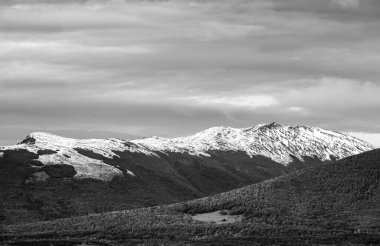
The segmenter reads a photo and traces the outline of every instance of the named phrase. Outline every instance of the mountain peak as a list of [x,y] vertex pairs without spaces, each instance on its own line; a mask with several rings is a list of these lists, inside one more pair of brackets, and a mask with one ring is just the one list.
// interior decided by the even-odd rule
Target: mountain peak
[[260,124],[254,127],[254,128],[259,129],[271,129],[276,128],[283,127],[283,125],[281,125],[275,122],[270,122],[272,123],[268,123]]
[[59,136],[49,133],[45,132],[34,132],[30,133],[27,137],[40,138],[52,138],[59,137]]
[[49,136],[55,136],[49,133],[41,132],[32,132],[23,139],[20,144],[35,144],[36,140],[52,138]]
[[74,139],[63,137],[49,133],[45,132],[33,132],[26,136],[27,137],[23,140],[22,140],[21,144],[34,144],[37,142],[48,142],[52,143],[72,141],[75,141],[75,139]]
[[264,123],[265,126],[270,127],[282,127],[282,125],[277,123],[278,122],[273,122],[265,124]]
[[245,132],[249,132],[253,131],[269,129],[273,129],[277,128],[284,127],[283,125],[279,124],[276,122],[272,122],[270,123],[264,123],[258,124],[252,127],[247,127],[249,128],[241,129]]

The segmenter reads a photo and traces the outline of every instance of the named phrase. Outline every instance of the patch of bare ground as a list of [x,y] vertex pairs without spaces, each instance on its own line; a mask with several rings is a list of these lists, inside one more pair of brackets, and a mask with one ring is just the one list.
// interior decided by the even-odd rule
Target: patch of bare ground
[[197,214],[192,216],[192,219],[196,221],[208,223],[223,224],[225,224],[239,222],[242,220],[242,216],[240,215],[229,215],[227,211],[223,210],[218,210],[218,211],[207,213]]

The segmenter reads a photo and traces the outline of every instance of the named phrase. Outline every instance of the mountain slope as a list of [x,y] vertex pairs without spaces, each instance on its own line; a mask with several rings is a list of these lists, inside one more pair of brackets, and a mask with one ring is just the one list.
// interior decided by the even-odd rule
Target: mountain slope
[[[378,149],[343,159],[337,162],[310,168],[239,189],[205,198],[166,206],[93,215],[32,224],[7,226],[1,238],[11,242],[22,240],[69,240],[80,242],[90,240],[94,243],[104,243],[111,245],[122,243],[145,245],[160,244],[177,244],[209,245],[213,243],[217,245],[304,245],[308,244],[359,245],[376,245],[380,243],[380,209],[378,205],[380,201],[380,150]],[[198,222],[192,214],[200,216],[205,212],[223,211],[221,216],[235,216],[236,220],[223,223]]]

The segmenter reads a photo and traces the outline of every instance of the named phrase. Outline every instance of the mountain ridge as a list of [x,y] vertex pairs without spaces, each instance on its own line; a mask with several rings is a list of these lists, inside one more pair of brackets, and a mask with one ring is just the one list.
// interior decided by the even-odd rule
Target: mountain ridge
[[[330,154],[340,159],[355,154],[375,148],[374,146],[350,135],[332,131],[325,130],[321,128],[295,125],[293,126],[283,126],[273,122],[266,124],[260,124],[256,126],[247,128],[235,128],[222,126],[209,128],[190,136],[175,138],[158,138],[156,137],[132,140],[135,143],[139,143],[151,149],[164,152],[169,150],[175,152],[184,152],[201,155],[208,155],[207,150],[226,150],[245,151],[249,156],[258,155],[266,156],[279,163],[286,165],[293,161],[290,155],[296,156],[297,158],[302,160],[302,156],[312,156],[316,154],[320,160],[330,160]],[[314,145],[309,148],[305,148],[297,149],[297,145],[307,144],[311,141],[314,141]],[[353,146],[355,144],[360,147],[355,150]],[[320,148],[320,153],[315,151],[316,147]],[[292,139],[296,140],[293,144],[289,145]],[[307,135],[303,140],[301,135]],[[276,145],[270,146],[271,142]],[[326,150],[331,152],[326,154]],[[262,147],[259,145],[267,145]]]
[[[64,163],[75,167],[77,178],[88,177],[109,181],[116,176],[120,176],[124,172],[134,175],[132,170],[121,170],[105,163],[103,159],[113,160],[121,157],[115,152],[122,152],[137,153],[145,155],[158,157],[172,153],[186,154],[211,158],[212,152],[219,151],[227,151],[242,152],[250,157],[257,156],[263,156],[283,165],[287,166],[295,160],[304,161],[304,156],[315,158],[324,161],[339,159],[376,148],[372,145],[350,135],[315,127],[293,125],[295,126],[284,126],[274,122],[266,124],[260,124],[253,127],[243,128],[235,128],[222,126],[209,128],[190,136],[174,138],[151,137],[138,139],[124,140],[114,138],[104,139],[79,139],[67,138],[48,133],[38,132],[31,133],[18,145],[0,147],[0,154],[8,150],[23,149],[36,154],[44,150],[50,150],[49,154],[39,154],[38,161],[44,165]],[[78,149],[89,150],[101,158],[93,158],[79,153]]]

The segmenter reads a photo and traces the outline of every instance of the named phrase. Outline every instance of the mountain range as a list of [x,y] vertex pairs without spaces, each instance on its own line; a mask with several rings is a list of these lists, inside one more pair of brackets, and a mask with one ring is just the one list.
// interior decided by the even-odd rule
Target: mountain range
[[[23,150],[38,155],[33,157],[33,165],[38,166],[66,164],[75,167],[75,178],[93,178],[108,181],[115,177],[124,173],[135,177],[134,172],[128,169],[110,165],[107,161],[122,159],[122,155],[127,153],[131,155],[142,155],[153,158],[160,158],[174,154],[182,154],[197,157],[211,158],[215,152],[240,152],[251,158],[258,156],[265,157],[277,163],[287,166],[295,162],[306,162],[308,157],[322,161],[339,159],[373,149],[374,147],[367,143],[349,135],[315,127],[297,126],[283,126],[276,123],[262,124],[253,127],[240,129],[229,127],[213,127],[190,136],[177,138],[168,138],[154,137],[124,141],[119,139],[86,139],[82,140],[66,138],[47,133],[37,132],[29,134],[20,144],[14,146],[0,147],[0,152],[6,155],[10,152]],[[43,179],[48,177],[48,173],[35,172],[36,179]]]
[[0,184],[2,188],[0,195],[2,202],[0,209],[0,218],[5,223],[23,223],[92,213],[136,208],[183,201],[211,195],[256,183],[301,169],[326,163],[374,149],[372,145],[349,135],[315,127],[299,126],[283,126],[276,123],[269,123],[247,128],[215,127],[207,129],[191,136],[179,138],[165,138],[155,137],[129,140],[111,139],[70,139],[47,133],[33,132],[17,145],[0,147]]

